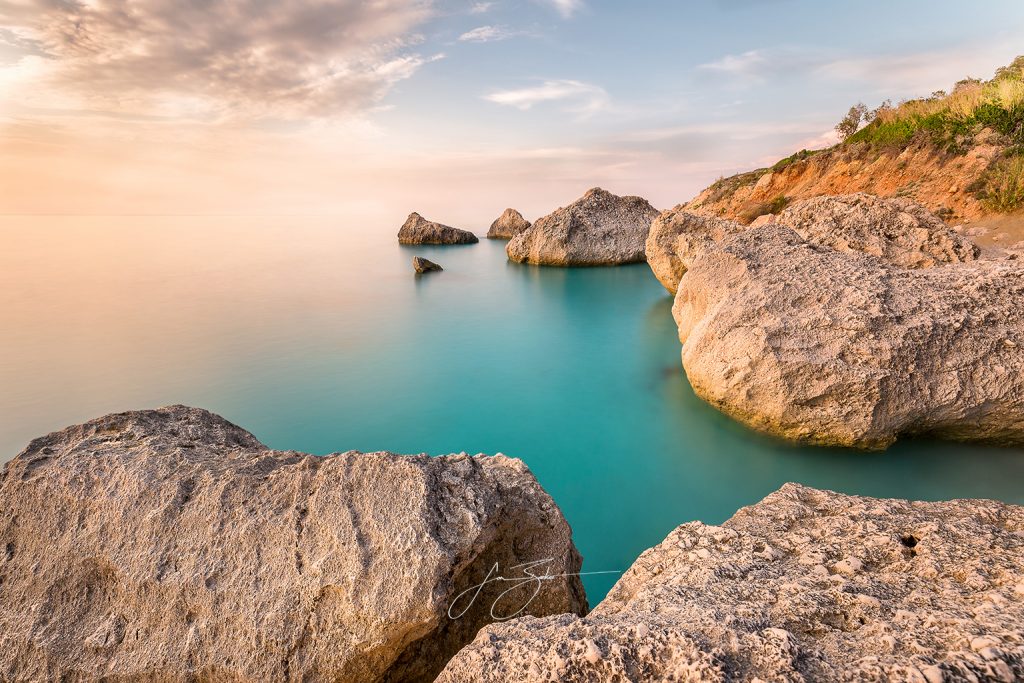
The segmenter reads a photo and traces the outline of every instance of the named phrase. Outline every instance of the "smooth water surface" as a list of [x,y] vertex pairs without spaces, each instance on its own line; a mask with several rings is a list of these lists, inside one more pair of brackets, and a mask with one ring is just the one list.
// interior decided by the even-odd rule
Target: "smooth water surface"
[[[336,218],[79,217],[5,218],[0,226],[0,461],[11,458],[33,437],[113,411],[180,403],[208,408],[243,426],[271,447],[314,452],[389,450],[402,453],[501,452],[524,459],[570,520],[587,571],[621,570],[680,523],[696,519],[716,524],[789,481],[853,493],[926,499],[988,497],[1024,504],[1024,451],[920,441],[903,443],[882,454],[791,447],[741,428],[693,396],[682,372],[669,298],[644,265],[595,269],[540,268],[507,263],[502,241],[455,247],[400,247],[386,222],[359,224]],[[585,577],[590,603],[595,605],[617,578],[612,574]],[[446,272],[415,277],[409,261],[416,254],[438,261]]]

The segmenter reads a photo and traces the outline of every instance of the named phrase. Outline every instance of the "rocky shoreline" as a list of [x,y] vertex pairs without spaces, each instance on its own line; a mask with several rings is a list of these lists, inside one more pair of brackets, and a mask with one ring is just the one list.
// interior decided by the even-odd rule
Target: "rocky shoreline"
[[[639,558],[590,613],[578,575],[582,564],[565,519],[522,462],[501,456],[405,456],[348,452],[325,456],[270,450],[244,430],[202,409],[174,407],[111,415],[34,440],[0,476],[0,665],[6,680],[291,681],[560,681],[747,680],[1014,681],[1024,677],[1024,508],[981,499],[926,503],[849,496],[790,484],[718,526],[687,522]],[[509,585],[487,582],[494,567],[509,568],[547,558],[535,599],[502,595]]]
[[4,467],[0,481],[0,625],[0,670],[4,681],[80,680],[213,681],[431,681],[451,656],[491,619],[487,608],[502,588],[490,585],[461,619],[449,618],[448,608],[459,593],[483,581],[495,562],[504,567],[550,557],[549,572],[568,576],[550,580],[524,613],[540,616],[588,610],[578,573],[581,561],[561,512],[521,461],[501,456],[401,456],[388,453],[345,453],[323,456],[270,450],[242,429],[203,409],[173,407],[111,415],[37,439]]

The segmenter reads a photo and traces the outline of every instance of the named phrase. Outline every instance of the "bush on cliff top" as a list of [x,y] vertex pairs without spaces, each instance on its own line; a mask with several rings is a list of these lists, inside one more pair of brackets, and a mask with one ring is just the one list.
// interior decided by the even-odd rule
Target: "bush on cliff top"
[[[1024,56],[1016,58],[1009,66],[999,69],[990,81],[968,78],[958,82],[950,93],[939,91],[928,97],[905,101],[896,106],[886,102],[871,112],[856,105],[836,128],[847,143],[866,143],[886,147],[904,147],[921,137],[950,153],[962,153],[966,151],[972,138],[983,129],[988,128],[1005,137],[1010,144],[1024,144]],[[858,112],[867,125],[849,134],[850,129],[861,124],[852,120]]]

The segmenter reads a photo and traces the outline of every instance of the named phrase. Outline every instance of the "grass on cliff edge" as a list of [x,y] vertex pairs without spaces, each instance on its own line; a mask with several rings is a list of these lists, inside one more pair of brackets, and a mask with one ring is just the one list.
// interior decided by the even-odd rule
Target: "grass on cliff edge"
[[956,154],[965,152],[976,135],[987,128],[1004,137],[1007,145],[1024,144],[1024,55],[1006,67],[999,69],[990,81],[969,78],[958,82],[950,93],[939,91],[926,98],[907,100],[894,107],[887,102],[863,116],[868,124],[845,139],[846,144],[866,143],[886,147],[905,147],[922,138],[948,152]]

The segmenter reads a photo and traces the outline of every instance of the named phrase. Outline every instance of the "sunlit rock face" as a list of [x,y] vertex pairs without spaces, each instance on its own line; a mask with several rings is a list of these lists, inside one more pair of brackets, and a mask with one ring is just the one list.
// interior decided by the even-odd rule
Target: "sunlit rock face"
[[652,222],[659,214],[647,201],[639,197],[619,197],[599,188],[593,188],[577,201],[535,221],[531,227],[512,238],[506,248],[509,259],[516,262],[558,266],[598,266],[626,264],[645,261],[645,243]]
[[532,225],[516,210],[508,207],[491,225],[487,234],[487,238],[494,239],[510,239],[521,233],[528,229]]
[[784,225],[794,230],[809,242],[843,252],[860,252],[875,256],[889,263],[907,268],[921,268],[976,260],[980,253],[978,247],[919,204],[904,198],[882,198],[863,193],[816,197],[795,203],[776,215],[761,216],[749,226],[732,220],[694,213],[685,204],[664,212],[654,221],[647,242],[647,258],[654,274],[673,296],[686,269],[682,263],[711,242],[719,242],[730,236],[771,223]]
[[653,681],[815,681],[950,682],[1024,680],[1024,508],[979,499],[929,503],[850,496],[789,484],[757,504],[741,510],[721,527],[694,522],[679,526],[659,545],[644,552],[599,605],[585,618],[569,615],[521,619],[488,626],[450,662],[438,680],[442,683]]
[[911,270],[860,252],[842,252],[810,242],[786,226],[771,223],[707,245],[687,258],[673,308],[681,342],[683,367],[697,395],[752,427],[798,442],[883,449],[901,435],[929,435],[953,439],[1012,444],[1024,443],[1024,296],[1024,268],[1019,261],[977,261]]
[[[488,621],[498,588],[489,585],[460,619],[448,617],[455,596],[483,580],[495,562],[503,568],[550,557],[547,572],[555,576],[579,572],[581,561],[561,513],[521,461],[500,456],[406,456],[349,452],[322,457],[268,449],[244,430],[206,411],[179,406],[112,415],[35,440],[0,475],[0,669],[9,681],[89,680],[208,681],[339,681],[432,680],[448,659]],[[575,575],[548,580],[524,613],[540,615],[587,611],[582,585]]]
[[398,234],[398,240],[400,244],[471,244],[479,241],[476,235],[471,232],[427,220],[417,213],[413,211],[401,227]]

